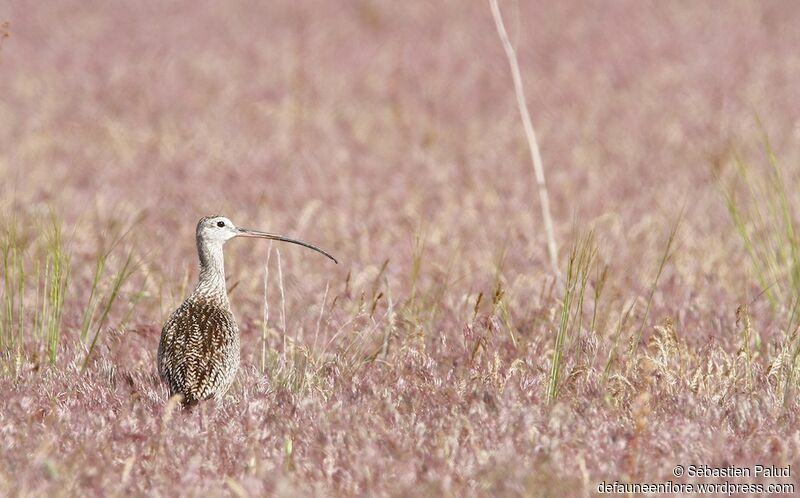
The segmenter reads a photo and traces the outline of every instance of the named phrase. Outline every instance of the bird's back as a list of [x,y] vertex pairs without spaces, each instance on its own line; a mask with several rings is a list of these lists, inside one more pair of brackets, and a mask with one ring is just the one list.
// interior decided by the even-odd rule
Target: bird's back
[[193,294],[169,317],[162,330],[158,354],[158,363],[159,373],[170,389],[170,395],[183,394],[184,404],[191,405],[201,400],[211,398],[221,398],[231,385],[239,366],[239,331],[233,315],[228,306],[215,300],[209,300]]

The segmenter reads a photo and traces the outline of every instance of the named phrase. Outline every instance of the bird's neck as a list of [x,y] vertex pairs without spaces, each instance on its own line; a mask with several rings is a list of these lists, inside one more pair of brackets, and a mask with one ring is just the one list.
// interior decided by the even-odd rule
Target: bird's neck
[[197,242],[200,265],[199,281],[195,289],[194,294],[201,296],[206,299],[214,300],[224,304],[228,304],[228,298],[225,280],[224,259],[222,247],[222,243],[218,242],[209,242],[198,240]]

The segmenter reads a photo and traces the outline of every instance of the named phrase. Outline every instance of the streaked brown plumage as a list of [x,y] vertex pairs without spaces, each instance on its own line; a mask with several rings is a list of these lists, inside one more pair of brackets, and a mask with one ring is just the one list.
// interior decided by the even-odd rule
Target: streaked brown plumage
[[229,306],[214,302],[192,294],[173,314],[164,326],[159,351],[159,370],[162,377],[170,387],[170,394],[183,394],[185,404],[191,405],[201,400],[224,395],[234,378],[239,365],[239,330]]
[[289,242],[305,246],[320,252],[336,262],[332,256],[316,247],[297,240],[274,234],[239,228],[223,216],[203,217],[198,224],[196,232],[198,253],[200,261],[200,274],[197,286],[189,296],[168,319],[162,330],[158,353],[158,368],[160,376],[168,385],[171,395],[182,394],[184,405],[191,406],[202,400],[213,398],[221,399],[234,380],[240,361],[240,342],[238,326],[231,310],[225,285],[223,243],[237,236],[256,237]]

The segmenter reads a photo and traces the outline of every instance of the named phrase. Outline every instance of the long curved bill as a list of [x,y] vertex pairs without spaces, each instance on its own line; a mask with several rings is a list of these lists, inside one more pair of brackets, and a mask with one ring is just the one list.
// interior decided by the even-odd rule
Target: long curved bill
[[238,232],[237,236],[267,239],[281,241],[296,244],[311,249],[320,253],[331,259],[334,263],[338,264],[338,261],[329,253],[315,246],[305,242],[291,238],[282,235],[265,232],[243,228],[238,228]]

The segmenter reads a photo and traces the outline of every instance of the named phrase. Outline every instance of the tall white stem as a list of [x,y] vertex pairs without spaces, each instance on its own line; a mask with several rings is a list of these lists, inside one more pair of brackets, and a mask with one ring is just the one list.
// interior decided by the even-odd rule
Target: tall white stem
[[524,94],[522,80],[516,55],[505,28],[497,0],[489,0],[498,33],[502,43],[510,66],[515,89],[517,103],[530,151],[536,178],[540,203],[547,240],[548,249],[551,266],[556,275],[560,274],[558,263],[558,252],[549,204],[548,192],[545,180],[543,164],[534,128],[531,121]]

